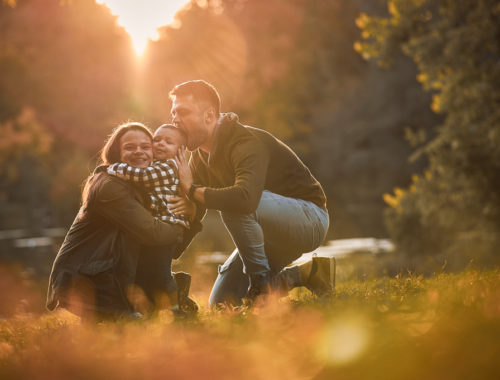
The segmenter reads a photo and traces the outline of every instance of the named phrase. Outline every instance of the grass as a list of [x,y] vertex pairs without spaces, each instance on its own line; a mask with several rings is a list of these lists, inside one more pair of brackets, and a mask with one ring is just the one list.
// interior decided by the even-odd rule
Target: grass
[[0,322],[0,378],[59,379],[109,379],[163,379],[167,378],[214,379],[490,379],[500,377],[500,269],[484,271],[470,269],[457,274],[443,274],[427,277],[412,274],[339,282],[334,296],[325,300],[315,299],[307,290],[298,289],[285,298],[273,300],[261,308],[212,312],[203,306],[198,319],[181,322],[175,322],[167,311],[147,321],[81,325],[78,318],[66,312],[48,313],[30,312],[28,307],[12,312]]

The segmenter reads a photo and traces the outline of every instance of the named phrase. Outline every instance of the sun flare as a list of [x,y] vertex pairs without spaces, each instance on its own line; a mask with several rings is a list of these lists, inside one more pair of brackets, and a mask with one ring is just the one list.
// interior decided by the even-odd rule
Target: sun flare
[[96,0],[97,3],[106,5],[114,15],[118,16],[118,21],[119,25],[123,26],[131,38],[135,50],[138,56],[141,56],[145,51],[149,39],[156,40],[158,37],[157,29],[162,26],[174,23],[175,13],[190,1],[188,0],[144,0],[140,1],[136,0]]

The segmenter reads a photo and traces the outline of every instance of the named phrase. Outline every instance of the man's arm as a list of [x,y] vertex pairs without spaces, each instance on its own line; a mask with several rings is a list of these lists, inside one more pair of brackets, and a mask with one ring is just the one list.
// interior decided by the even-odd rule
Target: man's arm
[[[206,208],[245,214],[256,211],[265,183],[269,161],[269,152],[262,142],[256,138],[248,138],[236,144],[230,153],[231,166],[234,168],[235,176],[235,181],[234,185],[224,188],[219,188],[199,187],[192,191],[191,198],[200,203]],[[186,164],[178,156],[179,173],[183,190],[188,194],[192,184],[196,183],[193,179],[188,167],[186,171]]]
[[255,139],[239,143],[232,150],[230,156],[231,164],[234,169],[235,177],[235,181],[233,186],[218,189],[212,188],[200,189],[199,196],[203,196],[206,207],[210,209],[214,209],[245,214],[252,213],[257,209],[265,184],[269,160],[269,153],[263,143]]
[[139,168],[131,166],[125,163],[116,163],[108,166],[107,170],[108,174],[116,176],[120,178],[140,184],[149,189],[158,186],[170,186],[174,184],[177,177],[177,167],[174,160],[168,160],[166,161],[155,161],[149,166],[145,168]]

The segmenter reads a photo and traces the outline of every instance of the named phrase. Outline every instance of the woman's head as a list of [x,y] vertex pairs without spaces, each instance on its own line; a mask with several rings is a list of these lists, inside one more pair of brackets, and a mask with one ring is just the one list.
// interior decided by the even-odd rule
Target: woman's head
[[101,159],[103,164],[107,165],[119,162],[124,162],[131,166],[143,168],[148,166],[151,162],[153,157],[152,146],[152,141],[153,137],[151,132],[144,124],[136,122],[128,122],[117,127],[108,138],[101,152]]
[[[131,166],[140,167],[147,167],[152,160],[153,155],[152,150],[152,132],[144,125],[137,122],[129,122],[116,127],[108,138],[101,152],[101,160],[104,165],[108,165],[118,162],[124,162]],[[93,198],[96,190],[104,180],[103,172],[92,175],[87,178],[82,193],[82,217],[85,213]]]

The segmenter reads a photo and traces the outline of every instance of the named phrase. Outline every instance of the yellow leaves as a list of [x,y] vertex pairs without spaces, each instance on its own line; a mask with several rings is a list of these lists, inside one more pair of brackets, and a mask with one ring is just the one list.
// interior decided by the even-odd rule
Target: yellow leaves
[[402,189],[397,187],[395,188],[394,189],[394,195],[392,195],[387,193],[383,194],[383,198],[386,204],[387,204],[391,207],[396,209],[399,213],[401,211],[401,207],[400,204],[401,200],[404,196],[407,193]]
[[404,131],[405,133],[405,139],[409,142],[412,147],[416,147],[425,143],[427,139],[427,137],[426,130],[422,128],[421,129],[413,130],[413,129],[409,127],[405,127]]
[[397,206],[397,202],[398,203],[396,198],[388,193],[384,193],[383,196],[384,202],[390,206],[394,208]]
[[427,74],[425,73],[421,73],[417,75],[417,81],[424,84],[425,83],[429,80],[429,78]]
[[[370,21],[371,23],[371,18],[366,15],[365,13],[361,13],[358,18],[354,19],[357,26],[361,31],[361,37],[365,40],[369,40],[373,35],[373,30],[369,26]],[[353,49],[363,57],[363,59],[368,60],[374,56],[370,52],[374,49],[369,44],[358,42],[360,41],[355,41],[353,45]]]
[[355,19],[355,22],[358,28],[363,29],[365,28],[368,23],[370,18],[368,16],[366,13],[361,13],[358,18]]
[[402,198],[405,193],[405,191],[403,189],[395,187],[394,192],[396,196],[398,199]]
[[411,178],[412,180],[412,184],[410,186],[408,191],[411,193],[415,192],[417,189],[417,183],[419,182],[420,178],[418,175],[414,174],[413,174]]
[[442,109],[441,108],[441,104],[442,106],[441,100],[442,100],[440,95],[435,94],[435,95],[432,96],[432,100],[431,109],[436,113],[440,113]]
[[392,16],[397,18],[400,17],[400,14],[396,6],[394,1],[389,1],[388,4],[388,10],[389,12]]
[[0,162],[7,162],[23,154],[27,154],[31,153],[35,155],[47,154],[50,151],[53,141],[52,137],[39,122],[36,118],[35,112],[29,108],[24,108],[16,119],[7,121],[0,125],[0,129],[2,132],[2,139],[0,139]]
[[356,41],[353,45],[354,50],[360,54],[361,54],[362,58],[366,60],[368,60],[372,58],[373,54],[370,53],[367,45],[359,42],[360,41]]

